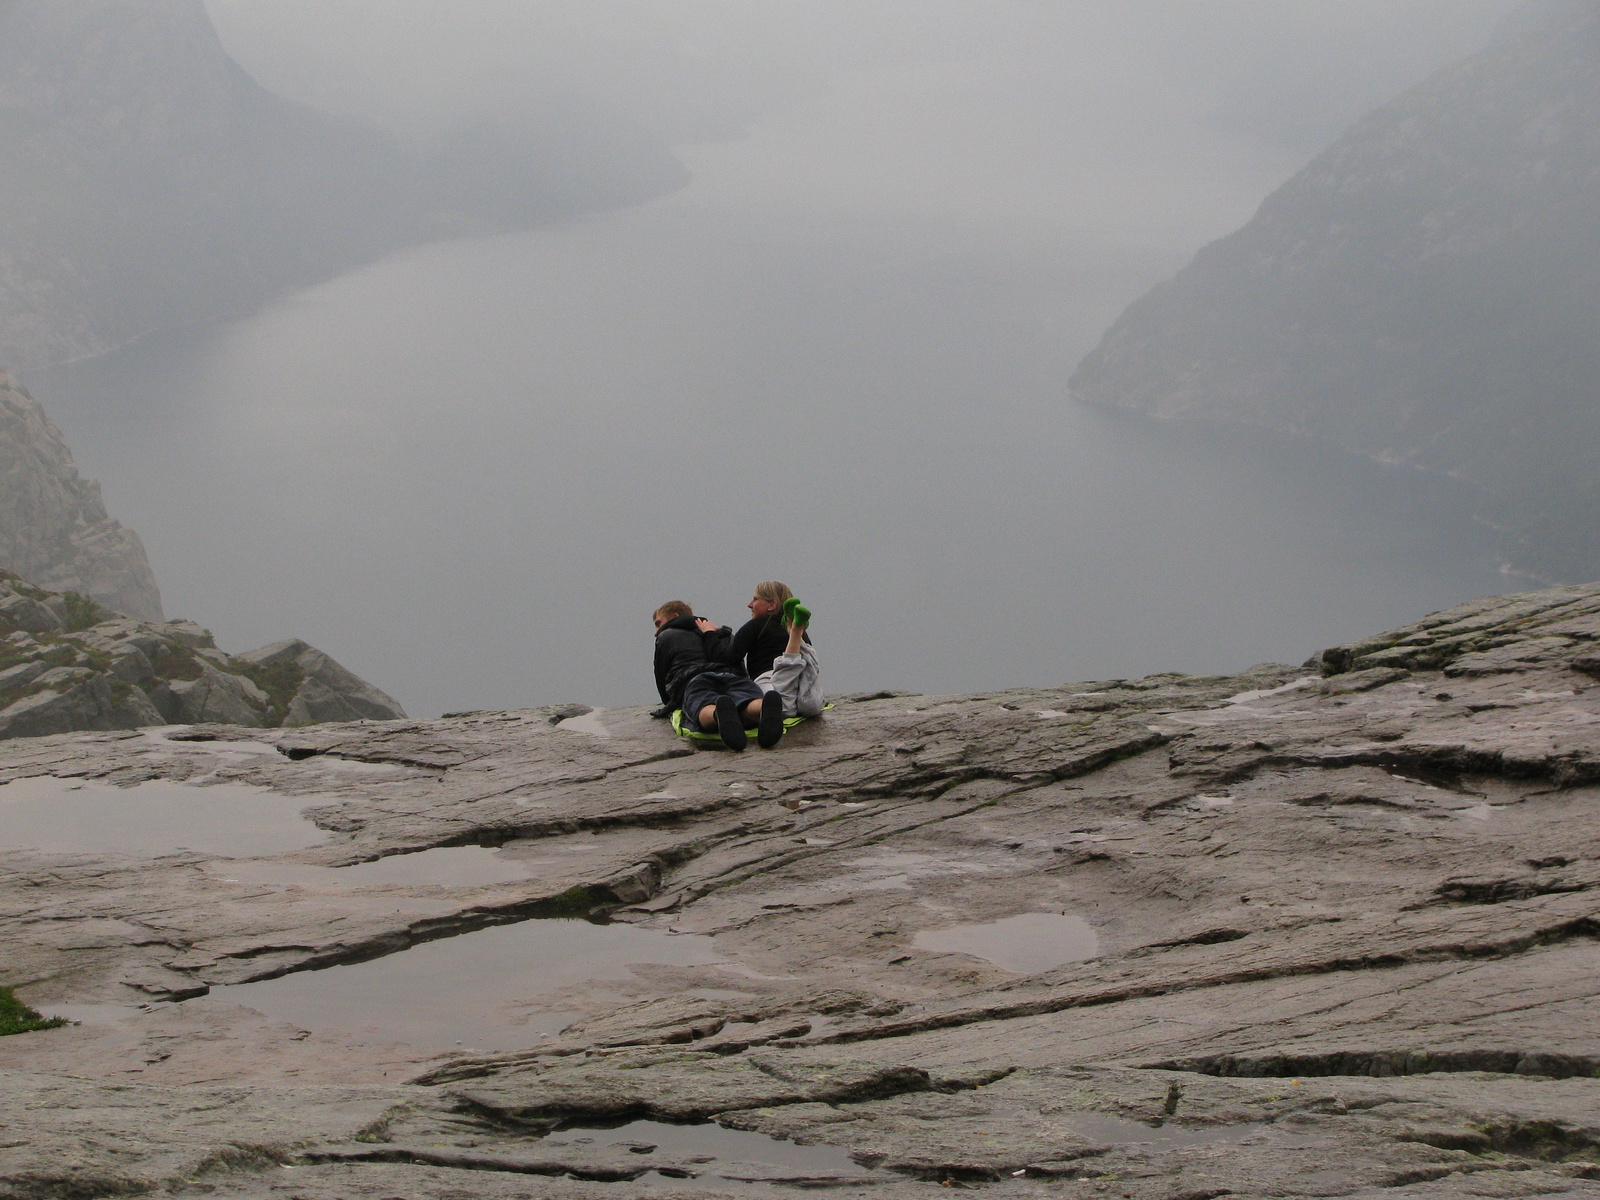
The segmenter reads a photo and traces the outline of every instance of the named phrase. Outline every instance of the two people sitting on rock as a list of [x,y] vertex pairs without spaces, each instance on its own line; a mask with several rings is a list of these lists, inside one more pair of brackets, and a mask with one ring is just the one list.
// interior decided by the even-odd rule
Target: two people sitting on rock
[[755,727],[761,748],[774,747],[784,734],[786,717],[815,717],[823,711],[819,660],[807,633],[811,614],[781,581],[760,582],[748,606],[753,616],[738,632],[696,616],[684,601],[669,601],[652,614],[656,628],[655,675],[663,706],[654,715],[665,717],[681,707],[685,725],[695,731],[715,730],[730,749],[744,750],[747,728]]

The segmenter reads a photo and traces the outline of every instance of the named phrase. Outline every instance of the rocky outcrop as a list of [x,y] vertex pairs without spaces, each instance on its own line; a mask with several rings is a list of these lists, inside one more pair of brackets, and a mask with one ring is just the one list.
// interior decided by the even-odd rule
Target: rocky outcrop
[[1562,0],[1507,28],[1489,51],[1445,70],[1364,119],[1264,202],[1249,225],[1202,250],[1185,270],[1129,307],[1072,376],[1071,393],[1084,401],[1159,418],[1229,423],[1326,440],[1375,459],[1456,475],[1482,488],[1482,516],[1519,538],[1521,564],[1559,576],[1588,579],[1600,570],[1600,350],[1593,329],[1600,275],[1600,1]]
[[[136,812],[146,794],[235,797],[240,783],[309,805],[305,849],[275,855],[40,849],[18,833],[0,848],[0,970],[26,1003],[124,1004],[120,1014],[85,1008],[85,1024],[0,1039],[0,1194],[21,1197],[156,1192],[323,1197],[692,1197],[813,1187],[891,1200],[981,1184],[1001,1196],[1583,1196],[1600,1173],[1600,681],[1600,584],[1478,601],[1311,657],[1221,677],[1166,675],[964,696],[848,695],[769,752],[693,748],[641,709],[512,712],[283,731],[178,730],[161,738],[85,733],[0,747],[0,780],[96,787]],[[716,954],[593,971],[506,989],[440,967],[427,952],[513,931],[518,959],[576,928],[635,941],[710,938]],[[342,992],[388,962],[399,984],[354,1015],[258,1016],[249,993],[201,994],[256,980]],[[421,872],[431,853],[524,862],[526,873],[440,883]],[[487,1054],[460,1009],[488,988],[516,1048]],[[422,1037],[386,1007],[428,992],[442,1031]],[[1040,920],[1074,927],[1059,945],[1036,931]],[[262,660],[315,666],[291,645]],[[521,1023],[555,1015],[551,1037]]]
[[[293,104],[261,88],[225,53],[200,0],[5,0],[0,6],[0,246],[0,360],[23,372],[116,347],[155,330],[237,315],[288,289],[325,278],[407,244],[639,199],[682,184],[687,174],[660,142],[569,105],[551,112],[529,136],[460,135],[437,155],[403,150],[377,131]],[[584,137],[573,137],[572,120],[580,120]]]
[[299,726],[332,719],[393,720],[405,715],[396,702],[304,642],[287,642],[234,658],[217,649],[211,633],[190,621],[152,622],[119,616],[79,593],[57,594],[33,587],[14,575],[0,571],[0,732],[0,738],[31,737],[81,730],[121,730],[177,724],[218,724],[253,727]]
[[388,720],[405,715],[391,698],[342,667],[328,655],[295,638],[235,656],[234,660],[262,678],[283,682],[278,689],[289,698],[284,710],[283,725],[300,726],[326,722],[362,720]]
[[81,477],[62,436],[38,403],[14,378],[0,368],[0,567],[54,592],[76,592],[118,612],[159,623],[163,618],[159,592],[139,536],[109,517],[97,482]]

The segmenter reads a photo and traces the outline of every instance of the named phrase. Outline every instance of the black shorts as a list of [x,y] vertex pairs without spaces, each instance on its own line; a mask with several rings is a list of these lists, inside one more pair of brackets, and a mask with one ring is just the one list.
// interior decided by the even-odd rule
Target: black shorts
[[700,728],[695,718],[704,706],[714,704],[722,696],[731,696],[741,708],[746,702],[763,698],[764,692],[748,676],[719,672],[706,672],[692,678],[685,687],[682,706],[685,724],[697,730]]

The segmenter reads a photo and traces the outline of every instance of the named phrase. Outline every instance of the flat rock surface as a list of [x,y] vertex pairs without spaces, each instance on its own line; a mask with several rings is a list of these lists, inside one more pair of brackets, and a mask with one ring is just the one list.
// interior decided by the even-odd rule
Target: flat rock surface
[[[1600,1196],[1600,824],[1600,585],[1480,601],[1320,655],[1300,669],[1270,664],[1235,677],[1161,676],[974,696],[847,696],[771,751],[695,749],[641,709],[560,708],[280,730],[195,726],[20,739],[1,750],[0,818],[0,984],[78,1024],[0,1040],[0,1198],[139,1192],[285,1197],[510,1196],[923,1195],[936,1184],[1013,1196]],[[37,837],[47,806],[100,817]]]

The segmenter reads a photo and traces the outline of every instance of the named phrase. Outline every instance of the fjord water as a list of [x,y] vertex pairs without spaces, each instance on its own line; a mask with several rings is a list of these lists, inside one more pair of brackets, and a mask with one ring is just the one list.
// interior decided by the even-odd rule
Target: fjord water
[[1178,263],[1053,227],[726,203],[699,181],[683,194],[534,231],[426,246],[289,297],[249,320],[184,333],[28,379],[119,517],[145,537],[171,615],[201,619],[231,651],[300,635],[396,696],[413,714],[563,701],[652,703],[650,611],[672,597],[734,624],[755,580],[784,578],[812,605],[829,689],[970,690],[1300,660],[1321,647],[1520,583],[1500,574],[1493,535],[1470,524],[1447,486],[1299,447],[1149,428],[1075,406],[1064,396],[1067,375],[1122,304]]

